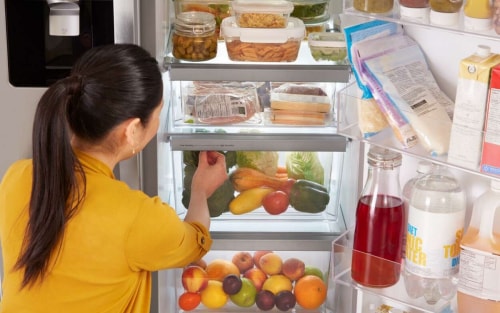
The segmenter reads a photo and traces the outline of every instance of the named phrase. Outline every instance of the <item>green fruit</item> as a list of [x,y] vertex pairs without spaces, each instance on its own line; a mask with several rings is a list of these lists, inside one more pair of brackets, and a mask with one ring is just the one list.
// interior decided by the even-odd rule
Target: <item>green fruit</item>
[[319,268],[311,266],[306,266],[304,272],[304,276],[307,275],[312,275],[316,276],[320,278],[324,281],[324,277],[323,273]]
[[257,291],[256,287],[254,285],[249,278],[241,278],[242,284],[241,288],[236,294],[230,295],[230,298],[232,302],[238,306],[243,307],[248,307],[252,306],[255,302]]

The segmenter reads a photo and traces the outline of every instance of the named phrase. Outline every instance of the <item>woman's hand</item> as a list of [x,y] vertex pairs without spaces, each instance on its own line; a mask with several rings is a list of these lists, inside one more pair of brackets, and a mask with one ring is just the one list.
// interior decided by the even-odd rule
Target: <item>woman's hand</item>
[[213,151],[201,151],[199,154],[199,161],[198,166],[193,176],[191,187],[191,196],[188,211],[184,221],[199,222],[209,228],[210,223],[210,217],[207,200],[228,178],[225,159],[223,154]]

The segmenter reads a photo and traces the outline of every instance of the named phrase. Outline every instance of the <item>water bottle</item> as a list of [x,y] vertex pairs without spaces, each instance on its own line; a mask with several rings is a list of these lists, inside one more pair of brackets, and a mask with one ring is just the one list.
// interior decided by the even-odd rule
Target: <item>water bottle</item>
[[[426,174],[430,172],[432,168],[432,163],[428,161],[420,161],[417,166],[417,172],[416,176],[408,180],[404,185],[402,191],[403,200],[405,209],[405,220],[404,224],[406,228],[408,220],[409,202],[411,195],[415,182]],[[406,247],[406,230],[403,236],[403,245],[402,256],[404,259]]]
[[429,173],[416,181],[411,195],[406,237],[406,250],[403,275],[405,287],[409,296],[413,298],[423,297],[428,304],[436,304],[440,299],[449,300],[455,297],[458,280],[460,245],[464,225],[466,206],[466,200],[465,193],[456,178],[444,166],[434,165]]
[[372,145],[368,153],[367,160],[369,165],[367,179],[357,205],[351,272],[352,279],[359,284],[366,286],[379,288],[391,286],[397,283],[401,275],[402,241],[405,226],[404,221],[404,207],[399,180],[399,170],[402,160],[402,154]]
[[459,278],[457,297],[458,307],[458,313],[470,313],[474,312],[489,313],[495,313],[500,312],[500,198],[500,180],[492,180],[490,189],[474,201],[473,209],[470,224],[461,242],[461,246]]

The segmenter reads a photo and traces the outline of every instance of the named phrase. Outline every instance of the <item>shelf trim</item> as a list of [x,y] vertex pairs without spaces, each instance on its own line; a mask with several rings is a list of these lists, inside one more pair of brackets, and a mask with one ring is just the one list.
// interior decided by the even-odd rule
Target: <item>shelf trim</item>
[[342,82],[347,83],[350,78],[350,65],[300,65],[287,63],[273,64],[249,63],[241,64],[223,64],[201,63],[170,63],[167,68],[170,74],[170,79],[174,81],[190,81],[194,78],[199,81],[260,81],[264,80],[268,81],[307,82]]
[[341,135],[335,134],[256,134],[252,133],[246,134],[231,134],[206,133],[202,134],[169,134],[166,139],[171,145],[172,151],[200,150],[236,151],[241,150],[266,151],[309,151],[332,152],[345,152],[347,145],[347,138]]

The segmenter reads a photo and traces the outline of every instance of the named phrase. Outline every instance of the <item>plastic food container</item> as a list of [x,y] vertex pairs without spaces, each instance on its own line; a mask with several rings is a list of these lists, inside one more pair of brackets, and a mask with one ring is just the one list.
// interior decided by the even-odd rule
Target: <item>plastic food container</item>
[[325,32],[328,28],[328,22],[330,17],[328,13],[326,16],[321,18],[304,21],[305,26],[306,30],[306,39],[309,34],[315,32]]
[[234,16],[222,20],[221,29],[221,33],[224,38],[229,59],[235,61],[274,62],[291,62],[296,60],[299,50],[301,42],[305,35],[305,27],[303,22],[299,19],[293,18],[289,18],[288,24],[286,28],[269,30],[260,28],[242,28],[237,26]]
[[231,15],[230,0],[174,0],[175,10],[175,14],[177,17],[180,13],[192,11],[205,12],[213,14],[216,22],[216,32],[219,33],[220,25],[223,19]]
[[288,19],[294,7],[291,2],[284,0],[269,0],[265,1],[259,0],[246,0],[240,1],[236,0],[231,3],[233,14],[235,16],[235,20],[238,26],[244,28],[285,28],[288,24]]
[[323,60],[336,62],[337,63],[342,64],[346,62],[347,51],[346,46],[345,38],[342,33],[326,32],[313,32],[308,35],[308,42],[312,57],[317,61]]
[[216,23],[213,15],[205,12],[183,12],[176,17],[174,27],[174,33],[172,38],[173,48],[173,56],[178,59],[192,61],[202,61],[211,59],[215,57],[217,52],[217,39],[218,35],[215,32]]
[[294,8],[290,15],[293,17],[299,18],[305,21],[322,18],[326,17],[328,14],[328,8],[329,0],[292,0]]

